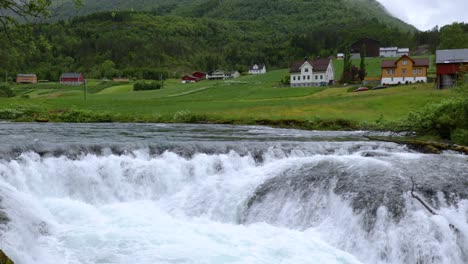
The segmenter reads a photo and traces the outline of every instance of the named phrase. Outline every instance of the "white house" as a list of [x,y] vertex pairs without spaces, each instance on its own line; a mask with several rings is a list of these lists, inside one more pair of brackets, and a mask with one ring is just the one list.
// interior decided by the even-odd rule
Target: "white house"
[[241,75],[239,71],[233,71],[231,72],[225,72],[224,79],[231,79],[240,77]]
[[334,70],[332,60],[328,58],[326,59],[320,59],[312,61],[306,59],[305,60],[296,62],[292,64],[290,71],[290,79],[291,87],[321,86],[327,85],[334,80]]
[[384,47],[380,48],[380,57],[389,57],[393,58],[398,56],[397,55],[398,47]]
[[239,77],[242,75],[238,72],[240,71],[226,72],[221,70],[217,70],[215,71],[210,72],[206,75],[206,79],[209,80],[223,80],[235,78]]
[[404,55],[409,56],[410,50],[409,48],[399,48],[397,52],[397,57],[400,57]]
[[409,48],[388,47],[383,47],[381,48],[380,49],[380,57],[393,58],[395,58],[400,57],[404,55],[409,56],[410,50]]
[[256,64],[252,65],[249,69],[249,74],[265,74],[266,72],[266,66],[263,64]]
[[337,55],[337,59],[344,59],[345,54],[343,53],[338,53]]

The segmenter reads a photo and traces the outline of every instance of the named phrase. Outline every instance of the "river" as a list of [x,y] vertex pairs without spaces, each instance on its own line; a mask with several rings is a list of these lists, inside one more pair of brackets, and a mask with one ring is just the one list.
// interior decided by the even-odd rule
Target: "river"
[[[17,264],[98,263],[269,263],[445,263],[456,264],[468,263],[468,157],[454,152],[446,152],[440,155],[422,154],[398,144],[368,140],[366,131],[337,132],[304,131],[251,126],[162,124],[66,124],[0,123],[0,246]],[[411,195],[412,188],[420,201]]]

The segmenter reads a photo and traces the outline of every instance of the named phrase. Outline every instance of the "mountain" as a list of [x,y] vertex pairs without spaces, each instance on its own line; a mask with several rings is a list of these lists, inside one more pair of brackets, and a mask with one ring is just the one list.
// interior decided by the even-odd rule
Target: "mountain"
[[316,24],[325,25],[335,20],[338,24],[344,18],[354,17],[356,19],[374,19],[391,26],[397,27],[402,30],[408,30],[415,31],[415,28],[390,15],[380,3],[375,0],[258,0],[254,1],[248,0],[137,0],[130,1],[126,0],[83,0],[82,7],[75,7],[69,0],[53,0],[54,13],[53,19],[62,19],[77,16],[81,16],[93,13],[107,11],[147,11],[157,15],[178,15],[196,17],[218,18],[236,20],[251,20],[278,21],[283,22],[293,19]]

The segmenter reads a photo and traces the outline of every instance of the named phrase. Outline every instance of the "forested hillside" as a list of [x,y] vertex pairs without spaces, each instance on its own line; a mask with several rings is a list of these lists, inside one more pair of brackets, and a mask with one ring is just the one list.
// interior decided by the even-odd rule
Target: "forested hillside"
[[389,15],[381,4],[374,0],[258,0],[254,1],[246,0],[231,0],[227,1],[219,0],[134,0],[130,1],[122,0],[83,0],[83,5],[78,8],[69,0],[53,0],[54,6],[54,14],[53,19],[61,19],[105,11],[149,11],[158,15],[179,15],[195,17],[206,17],[239,20],[265,20],[273,22],[279,19],[282,23],[290,20],[292,16],[309,24],[324,23],[334,20],[339,24],[342,19],[346,23],[353,15],[357,19],[365,18],[378,20],[388,25],[397,27],[403,30],[415,30],[415,28]]
[[[344,50],[345,46],[363,37],[379,39],[383,45],[412,46],[414,42],[414,28],[386,14],[383,8],[373,0],[282,0],[261,0],[255,1],[239,0],[221,1],[217,0],[177,1],[173,0],[147,1],[141,0],[129,1],[103,0],[99,1],[86,1],[80,12],[86,13],[104,9],[110,10],[88,15],[33,25],[24,25],[0,34],[0,71],[8,71],[13,75],[19,72],[36,72],[40,79],[56,80],[62,71],[82,71],[89,77],[101,78],[119,75],[125,76],[146,77],[148,72],[163,71],[174,77],[195,70],[207,71],[221,68],[245,71],[248,65],[255,62],[265,63],[270,67],[288,67],[291,61],[304,57],[329,56]],[[74,13],[74,5],[60,4],[60,8]]]
[[188,18],[180,16],[159,16],[149,13],[123,11],[98,13],[52,24],[38,24],[31,28],[23,27],[10,32],[11,43],[6,35],[2,35],[0,42],[4,48],[0,50],[0,69],[16,72],[37,72],[41,79],[55,80],[61,71],[82,71],[94,77],[102,77],[103,67],[115,69],[114,74],[128,74],[138,68],[164,69],[176,74],[194,69],[209,70],[220,68],[244,70],[252,62],[263,62],[275,67],[287,67],[291,61],[306,56],[327,56],[335,53],[347,44],[364,36],[374,37],[389,43],[397,43],[404,42],[408,33],[396,29],[372,20],[362,19],[339,25],[331,23],[327,26],[314,28],[292,18],[290,23],[273,25],[265,21],[238,21],[209,18]]

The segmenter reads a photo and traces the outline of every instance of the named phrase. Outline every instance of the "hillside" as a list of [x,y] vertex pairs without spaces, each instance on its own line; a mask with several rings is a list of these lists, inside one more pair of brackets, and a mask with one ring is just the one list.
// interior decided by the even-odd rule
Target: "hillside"
[[131,1],[115,0],[83,0],[83,5],[77,8],[67,0],[54,0],[54,19],[61,19],[106,11],[147,11],[157,15],[179,15],[183,16],[217,18],[235,20],[259,20],[283,24],[288,21],[294,20],[305,22],[311,26],[333,24],[341,24],[348,21],[351,16],[358,20],[365,19],[374,19],[378,21],[405,31],[415,31],[415,28],[390,15],[381,4],[374,0],[258,0],[254,1],[244,0],[232,0],[228,1],[212,0],[135,0]]
[[12,44],[6,35],[0,35],[0,43],[4,48],[0,50],[0,70],[15,74],[19,72],[36,72],[40,79],[56,80],[62,71],[82,71],[89,77],[98,78],[122,75],[139,78],[145,77],[147,69],[167,72],[171,76],[176,77],[196,69],[206,71],[222,68],[245,71],[248,65],[255,62],[265,63],[271,68],[287,68],[292,60],[304,57],[329,56],[343,50],[345,46],[365,36],[378,39],[385,45],[411,46],[413,28],[389,16],[382,7],[373,0],[317,0],[311,1],[289,0],[264,0],[252,1],[242,0],[176,1],[172,0],[150,1],[118,1],[114,0],[86,1],[84,6],[76,11],[71,4],[61,4],[55,13],[66,17],[72,14],[87,13],[106,9],[110,10],[51,23],[37,24],[32,28],[21,27],[10,33],[10,38],[16,40]]

